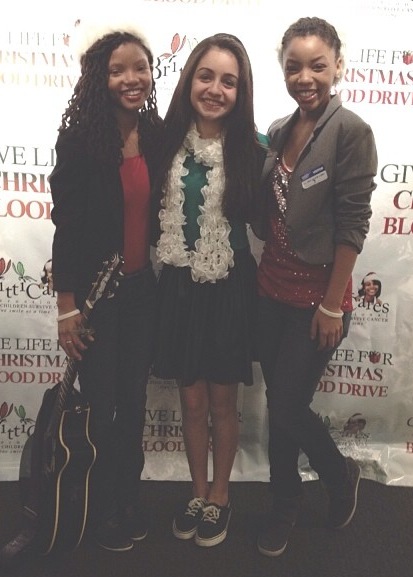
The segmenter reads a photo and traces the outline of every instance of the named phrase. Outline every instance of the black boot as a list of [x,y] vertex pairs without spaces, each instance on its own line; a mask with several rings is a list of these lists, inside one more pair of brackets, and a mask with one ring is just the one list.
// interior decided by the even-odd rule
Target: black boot
[[361,473],[360,468],[354,459],[346,457],[347,476],[341,485],[335,486],[327,486],[327,490],[329,497],[329,509],[328,526],[332,528],[339,529],[343,528],[349,524],[353,517],[356,509],[358,489]]
[[40,555],[40,539],[36,524],[29,522],[25,522],[20,532],[1,548],[0,553],[0,567],[4,569],[13,569],[35,557]]
[[290,535],[296,523],[302,500],[301,494],[299,496],[287,498],[275,498],[273,504],[271,513],[266,522],[264,527],[259,534],[257,544],[259,552],[265,556],[276,557],[282,554],[286,548]]
[[141,541],[147,537],[149,529],[149,523],[148,514],[144,507],[140,506],[139,507],[133,506],[124,508],[121,519],[121,524],[125,534],[134,541]]

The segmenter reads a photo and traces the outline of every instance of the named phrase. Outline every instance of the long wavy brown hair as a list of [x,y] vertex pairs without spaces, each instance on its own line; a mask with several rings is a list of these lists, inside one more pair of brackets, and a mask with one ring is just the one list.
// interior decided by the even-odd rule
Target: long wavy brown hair
[[204,39],[193,49],[182,71],[165,117],[165,147],[161,171],[162,187],[173,159],[179,149],[194,118],[194,113],[190,98],[192,80],[200,60],[212,47],[229,51],[236,57],[239,68],[237,99],[234,108],[225,120],[225,135],[223,147],[225,178],[225,188],[223,198],[223,213],[228,217],[238,217],[248,220],[252,209],[254,190],[257,186],[258,151],[261,146],[257,140],[253,106],[253,78],[250,60],[243,44],[235,35],[220,33]]

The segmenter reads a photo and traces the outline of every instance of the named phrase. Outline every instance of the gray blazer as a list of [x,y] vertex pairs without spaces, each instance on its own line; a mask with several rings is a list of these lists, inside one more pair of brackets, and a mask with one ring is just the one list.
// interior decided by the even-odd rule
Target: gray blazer
[[[289,241],[300,259],[311,264],[325,264],[333,262],[336,244],[345,244],[353,247],[360,253],[369,228],[369,222],[372,212],[370,203],[372,191],[376,188],[374,178],[377,172],[377,153],[372,129],[358,116],[342,106],[339,96],[335,95],[318,121],[299,158],[290,180],[285,217]],[[269,203],[272,187],[268,182],[277,157],[281,154],[287,137],[300,111],[296,110],[293,114],[275,121],[267,131],[270,143],[261,178],[261,197],[258,202],[257,217],[251,225],[256,236],[262,240],[266,240],[269,223]]]

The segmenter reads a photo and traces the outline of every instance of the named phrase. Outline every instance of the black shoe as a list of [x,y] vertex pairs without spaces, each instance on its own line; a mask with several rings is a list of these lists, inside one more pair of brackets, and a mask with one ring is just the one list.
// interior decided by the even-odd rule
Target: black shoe
[[133,542],[130,537],[126,536],[120,525],[117,522],[109,521],[98,527],[95,533],[95,542],[102,548],[110,551],[119,552],[123,552],[131,550],[133,547]]
[[40,546],[36,528],[28,526],[24,528],[12,539],[1,548],[0,553],[0,567],[7,569],[12,569],[27,561],[33,557],[40,554]]
[[204,508],[207,503],[204,498],[196,497],[189,501],[189,503],[184,507],[182,511],[177,513],[174,518],[173,525],[173,535],[179,539],[187,540],[192,538],[196,533],[198,524],[202,517]]
[[124,512],[121,525],[123,530],[124,534],[134,541],[140,541],[146,538],[148,534],[149,527],[148,518],[146,512],[141,508],[127,508]]
[[329,499],[329,512],[328,525],[333,528],[338,529],[343,528],[349,524],[353,517],[357,506],[357,500],[358,488],[361,475],[361,469],[353,458],[347,456],[346,461],[348,476],[345,484],[340,487],[328,487]]
[[282,554],[285,550],[287,546],[288,540],[295,525],[298,516],[301,503],[301,496],[297,497],[274,499],[273,508],[271,513],[267,520],[263,529],[259,534],[257,543],[258,551],[262,554],[269,557],[276,557]]
[[224,541],[227,535],[227,531],[232,511],[229,502],[227,506],[220,506],[213,503],[209,503],[205,506],[202,517],[199,523],[196,531],[195,542],[198,546],[207,547],[212,547]]

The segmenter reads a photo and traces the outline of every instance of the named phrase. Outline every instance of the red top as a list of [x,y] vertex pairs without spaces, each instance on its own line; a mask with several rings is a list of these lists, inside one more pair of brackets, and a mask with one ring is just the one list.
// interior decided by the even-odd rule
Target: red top
[[[277,160],[273,175],[273,184],[274,194],[271,209],[269,236],[264,247],[258,271],[258,282],[259,294],[285,303],[298,308],[312,308],[318,305],[324,298],[332,268],[332,264],[320,265],[314,265],[306,263],[300,259],[290,245],[287,234],[284,214],[288,200],[288,187],[289,171]],[[351,278],[344,294],[342,306],[343,311],[352,311],[352,283]]]
[[129,158],[125,158],[120,168],[120,174],[122,182],[124,194],[124,265],[122,269],[123,273],[133,273],[145,267],[149,260],[149,222],[150,200],[150,189],[149,176],[146,162],[143,155],[139,155]]

